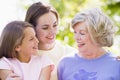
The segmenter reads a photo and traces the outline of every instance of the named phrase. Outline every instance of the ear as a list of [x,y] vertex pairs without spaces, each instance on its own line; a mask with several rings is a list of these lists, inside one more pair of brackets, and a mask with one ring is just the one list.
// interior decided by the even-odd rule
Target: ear
[[20,45],[19,45],[15,47],[15,51],[19,52],[21,50]]

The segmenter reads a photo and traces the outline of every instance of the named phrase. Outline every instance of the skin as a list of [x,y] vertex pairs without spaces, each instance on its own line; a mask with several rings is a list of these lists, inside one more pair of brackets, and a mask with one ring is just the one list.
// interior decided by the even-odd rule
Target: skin
[[47,13],[46,13],[38,18],[37,22],[36,31],[39,42],[40,46],[39,44],[39,49],[42,50],[49,50],[53,48],[55,44],[55,41],[57,32],[58,24],[57,19],[54,13],[50,12],[49,12]]
[[51,74],[47,74],[50,73],[51,73],[51,66],[49,66],[44,68],[43,68],[41,72],[40,79],[38,80],[50,80]]
[[83,22],[79,22],[81,23],[78,23],[73,27],[74,31],[74,36],[77,43],[80,56],[82,56],[84,58],[89,59],[93,59],[101,56],[106,53],[106,51],[94,41],[92,39],[89,32],[88,32],[87,28],[88,26]]
[[[38,40],[35,35],[35,32],[33,28],[28,27],[24,30],[25,36],[23,40],[21,45],[17,46],[15,50],[18,51],[19,56],[18,59],[19,60],[22,62],[28,63],[30,61],[31,55],[33,55],[34,52],[35,54],[38,50]],[[3,80],[7,80],[5,79],[10,80],[21,80],[21,79],[18,75],[14,74],[11,70],[0,70],[0,75],[2,76],[1,79]],[[41,72],[40,79],[38,80],[50,80],[51,72],[51,66],[46,66],[48,67],[43,68]]]
[[16,50],[19,54],[19,55],[18,59],[22,62],[29,62],[30,59],[32,54],[33,54],[37,53],[38,49],[38,42],[39,42],[35,35],[35,32],[33,28],[27,27],[24,31],[24,33],[25,35],[21,45],[17,46],[16,49]]
[[0,80],[21,80],[21,78],[15,74],[10,70],[0,70],[0,73],[1,77],[0,75],[1,79]]

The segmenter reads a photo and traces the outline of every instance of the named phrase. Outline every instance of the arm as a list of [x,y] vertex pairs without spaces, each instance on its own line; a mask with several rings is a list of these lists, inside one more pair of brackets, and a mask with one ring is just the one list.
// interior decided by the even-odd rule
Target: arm
[[0,80],[20,80],[22,79],[10,70],[0,69]]
[[48,66],[42,69],[39,79],[42,80],[50,80],[51,74],[52,69],[51,71],[51,65]]
[[117,56],[117,58],[120,62],[120,56]]
[[2,80],[6,80],[8,75],[12,73],[12,71],[10,70],[0,69],[0,79]]

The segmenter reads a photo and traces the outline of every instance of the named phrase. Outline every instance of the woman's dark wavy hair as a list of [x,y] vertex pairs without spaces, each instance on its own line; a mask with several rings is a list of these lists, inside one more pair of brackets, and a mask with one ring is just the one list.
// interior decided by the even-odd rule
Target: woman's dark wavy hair
[[28,8],[26,15],[25,20],[26,21],[30,23],[35,27],[36,27],[38,18],[47,13],[50,12],[54,13],[57,19],[58,22],[58,12],[55,10],[56,9],[51,6],[40,3],[42,2],[38,2],[33,4]]

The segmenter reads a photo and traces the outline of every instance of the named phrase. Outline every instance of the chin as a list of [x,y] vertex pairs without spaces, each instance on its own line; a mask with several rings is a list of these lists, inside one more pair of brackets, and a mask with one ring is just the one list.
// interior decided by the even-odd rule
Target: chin
[[55,41],[56,40],[51,40],[47,43],[54,43]]
[[79,48],[79,52],[83,53],[87,50],[80,49]]

